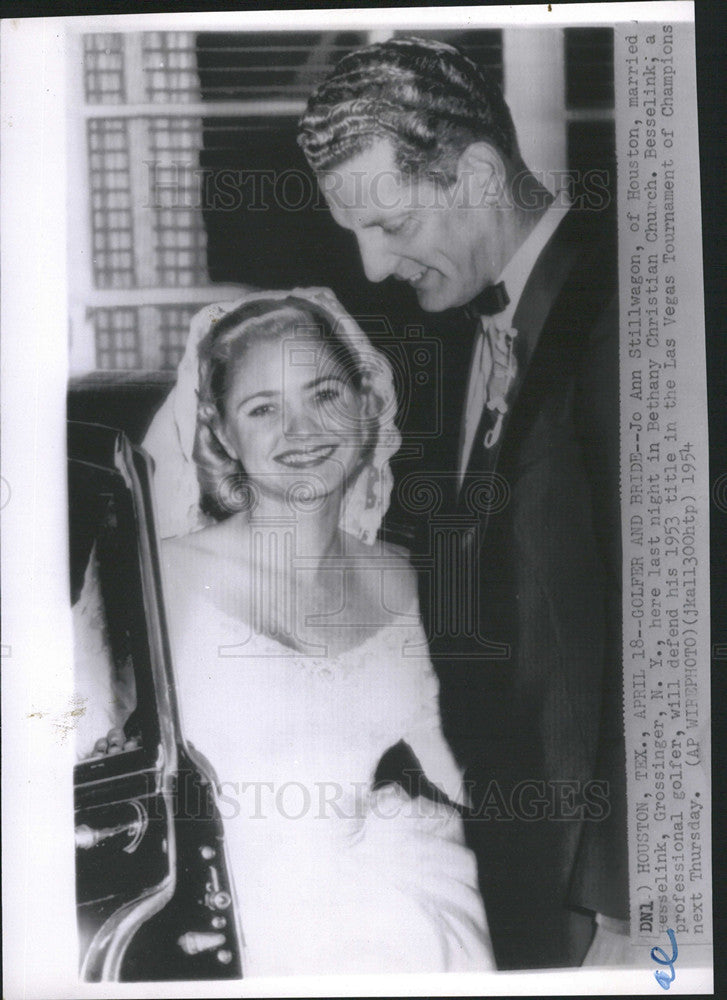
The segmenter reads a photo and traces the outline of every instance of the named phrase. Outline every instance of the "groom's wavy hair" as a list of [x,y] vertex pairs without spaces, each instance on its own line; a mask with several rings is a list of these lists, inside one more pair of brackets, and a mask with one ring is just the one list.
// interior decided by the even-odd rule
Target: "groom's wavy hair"
[[310,96],[306,111],[299,123],[298,142],[315,174],[325,173],[369,149],[378,138],[393,142],[396,168],[411,179],[425,178],[450,187],[457,180],[457,163],[464,150],[475,141],[485,141],[494,146],[511,169],[522,163],[511,114],[496,80],[454,46],[437,41],[408,37],[377,43],[344,56],[324,82]]
[[273,341],[295,336],[320,340],[330,348],[332,362],[340,366],[355,388],[362,389],[362,374],[357,356],[336,336],[328,313],[311,302],[291,295],[283,299],[259,299],[242,304],[214,323],[198,346],[199,363],[197,421],[193,456],[196,464],[201,496],[200,505],[203,512],[221,520],[236,512],[250,509],[255,502],[241,462],[230,457],[219,440],[216,429],[225,417],[225,398],[235,371],[252,345],[264,341]]

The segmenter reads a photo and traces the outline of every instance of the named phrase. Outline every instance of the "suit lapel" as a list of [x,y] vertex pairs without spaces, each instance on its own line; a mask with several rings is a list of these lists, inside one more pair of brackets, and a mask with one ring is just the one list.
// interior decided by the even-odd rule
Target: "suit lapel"
[[541,253],[528,279],[513,317],[513,325],[518,332],[515,343],[518,372],[508,395],[508,411],[504,416],[500,435],[496,444],[490,450],[484,447],[484,436],[493,423],[492,415],[485,405],[476,433],[465,476],[485,472],[493,473],[497,467],[501,451],[506,442],[509,424],[534,354],[549,315],[582,249],[580,241],[574,239],[574,213],[572,209],[563,220]]

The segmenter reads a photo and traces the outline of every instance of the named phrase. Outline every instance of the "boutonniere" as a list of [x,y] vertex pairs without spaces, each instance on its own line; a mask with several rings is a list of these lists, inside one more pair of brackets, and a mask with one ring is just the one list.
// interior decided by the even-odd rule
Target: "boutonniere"
[[514,342],[518,331],[513,327],[502,329],[497,328],[494,323],[489,324],[488,335],[493,363],[487,387],[487,408],[496,415],[494,426],[486,432],[484,439],[484,447],[490,449],[496,444],[500,437],[504,415],[508,412],[507,396],[517,373],[517,363],[514,351]]

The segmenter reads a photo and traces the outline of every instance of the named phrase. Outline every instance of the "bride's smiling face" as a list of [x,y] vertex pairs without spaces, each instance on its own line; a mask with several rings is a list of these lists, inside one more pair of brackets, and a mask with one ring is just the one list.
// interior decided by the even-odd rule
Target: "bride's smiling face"
[[365,446],[365,396],[356,389],[351,374],[326,342],[318,338],[274,337],[243,344],[240,357],[230,364],[224,400],[223,419],[217,434],[226,451],[240,461],[249,481],[266,494],[289,495],[293,490],[298,497],[313,500],[342,490],[359,465]]

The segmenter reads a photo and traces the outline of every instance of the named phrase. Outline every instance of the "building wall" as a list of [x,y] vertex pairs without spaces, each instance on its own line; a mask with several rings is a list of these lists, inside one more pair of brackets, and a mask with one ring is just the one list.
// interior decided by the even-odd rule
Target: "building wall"
[[[163,370],[177,365],[192,313],[210,301],[234,297],[244,285],[283,287],[301,283],[332,284],[346,305],[358,314],[384,309],[394,317],[408,309],[398,290],[374,293],[365,285],[351,242],[334,226],[311,185],[306,189],[301,179],[307,169],[295,142],[295,124],[311,88],[344,52],[374,39],[373,32],[202,33],[198,32],[117,32],[76,35],[69,50],[70,357],[72,375],[99,369]],[[514,28],[425,33],[459,44],[500,79],[515,120],[524,158],[553,191],[565,169],[612,164],[613,153],[612,35],[609,29]],[[276,186],[285,170],[292,171],[283,199]],[[227,203],[220,193],[227,177]]]

